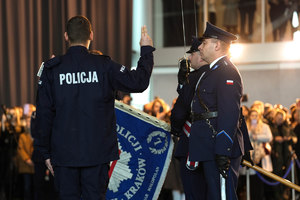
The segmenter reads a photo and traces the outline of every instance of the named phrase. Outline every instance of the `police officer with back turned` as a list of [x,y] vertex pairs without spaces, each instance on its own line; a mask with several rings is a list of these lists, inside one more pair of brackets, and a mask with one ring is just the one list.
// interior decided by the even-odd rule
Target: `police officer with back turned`
[[35,147],[42,154],[47,166],[54,176],[56,186],[58,190],[60,199],[65,200],[105,199],[105,195],[109,181],[108,174],[110,161],[119,159],[114,106],[114,94],[116,90],[127,92],[143,92],[148,86],[153,66],[153,44],[145,26],[142,29],[140,44],[141,48],[141,56],[136,70],[129,71],[126,67],[113,61],[107,56],[90,54],[88,50],[89,45],[93,38],[93,33],[89,20],[83,16],[75,16],[67,22],[65,37],[70,46],[65,55],[55,57],[44,63],[44,67],[39,81],[37,99],[37,111],[36,115],[37,125],[37,135]]

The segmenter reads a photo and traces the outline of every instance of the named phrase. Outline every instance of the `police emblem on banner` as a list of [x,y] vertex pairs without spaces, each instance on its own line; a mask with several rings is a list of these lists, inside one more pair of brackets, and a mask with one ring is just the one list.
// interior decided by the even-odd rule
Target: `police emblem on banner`
[[130,199],[135,200],[148,200],[157,199],[166,176],[167,171],[170,163],[173,149],[173,142],[169,133],[170,127],[168,124],[122,103],[116,101],[115,112],[116,110],[117,126],[117,130],[120,160],[111,162],[111,166],[109,174],[110,178],[106,199],[115,200],[126,200]]

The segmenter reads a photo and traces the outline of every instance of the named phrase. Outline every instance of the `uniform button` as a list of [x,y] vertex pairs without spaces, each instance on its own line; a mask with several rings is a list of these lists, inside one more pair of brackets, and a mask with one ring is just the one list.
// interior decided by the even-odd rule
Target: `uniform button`
[[212,135],[212,139],[213,138],[216,136]]
[[204,90],[203,88],[203,92],[206,92],[205,88]]
[[230,151],[232,149],[228,148],[227,147],[227,151]]

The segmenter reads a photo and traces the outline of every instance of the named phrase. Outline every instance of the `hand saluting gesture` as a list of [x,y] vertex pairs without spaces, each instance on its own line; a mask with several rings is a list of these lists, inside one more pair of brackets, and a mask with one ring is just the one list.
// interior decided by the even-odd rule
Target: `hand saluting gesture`
[[153,42],[149,35],[148,34],[146,26],[144,25],[143,27],[142,25],[141,32],[140,46],[153,46]]

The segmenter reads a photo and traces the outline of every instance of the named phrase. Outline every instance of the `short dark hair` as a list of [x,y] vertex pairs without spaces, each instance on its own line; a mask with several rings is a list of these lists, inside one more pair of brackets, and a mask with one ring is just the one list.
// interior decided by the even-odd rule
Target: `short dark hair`
[[226,52],[225,53],[229,52],[230,47],[230,43],[227,43],[221,40],[219,40],[220,42],[222,51]]
[[90,34],[92,30],[91,24],[89,20],[84,16],[75,16],[68,20],[66,27],[66,31],[68,35],[69,41],[72,43],[80,43],[85,42],[89,40]]

